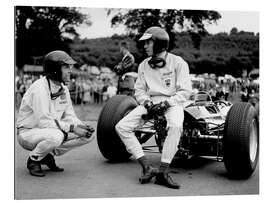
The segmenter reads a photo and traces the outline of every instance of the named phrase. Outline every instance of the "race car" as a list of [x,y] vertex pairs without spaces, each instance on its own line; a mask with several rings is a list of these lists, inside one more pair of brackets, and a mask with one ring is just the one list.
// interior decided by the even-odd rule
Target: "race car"
[[[198,92],[190,98],[184,106],[184,119],[183,128],[176,156],[189,159],[195,156],[201,156],[211,158],[219,161],[223,161],[229,177],[239,179],[246,179],[250,177],[254,171],[258,162],[259,152],[259,123],[258,114],[253,105],[247,102],[232,103],[225,101],[212,101],[211,96],[206,92]],[[133,97],[124,95],[116,95],[107,102],[100,113],[97,126],[97,140],[100,151],[105,158],[111,161],[123,161],[127,160],[132,156],[127,151],[119,136],[115,130],[115,125],[126,115],[138,105],[136,101]],[[163,143],[166,136],[166,123],[163,119],[166,117],[158,117],[149,119],[146,115],[142,116],[143,123],[134,130],[137,138],[142,145],[144,150],[148,150],[153,147],[146,144],[153,136],[156,143],[157,151],[162,152]]]

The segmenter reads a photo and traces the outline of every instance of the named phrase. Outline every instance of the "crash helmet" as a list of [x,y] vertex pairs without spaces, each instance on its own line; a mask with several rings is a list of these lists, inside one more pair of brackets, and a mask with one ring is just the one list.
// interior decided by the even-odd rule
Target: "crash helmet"
[[147,29],[139,40],[139,41],[151,39],[154,41],[153,52],[154,56],[155,55],[164,51],[168,49],[169,43],[169,36],[167,32],[163,29],[162,28],[157,26],[154,26]]
[[44,73],[48,78],[59,82],[63,82],[62,77],[62,72],[61,67],[66,64],[68,65],[72,65],[76,63],[66,52],[60,50],[56,50],[56,51],[49,52],[44,58],[43,63]]

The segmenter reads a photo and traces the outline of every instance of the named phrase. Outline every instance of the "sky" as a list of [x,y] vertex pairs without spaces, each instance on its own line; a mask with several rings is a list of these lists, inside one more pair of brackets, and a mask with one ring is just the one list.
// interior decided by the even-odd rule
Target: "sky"
[[[225,32],[229,33],[233,27],[236,27],[239,31],[243,30],[244,31],[248,31],[256,33],[259,32],[259,12],[253,11],[218,11],[222,16],[216,23],[205,26],[209,33],[214,34],[221,32]],[[101,8],[81,8],[80,11],[85,14],[87,14],[92,22],[92,25],[90,26],[83,25],[77,28],[78,33],[80,34],[81,38],[88,38],[109,37],[115,34],[121,34],[125,33],[125,29],[123,25],[118,26],[120,27],[113,28],[111,27],[110,20],[112,16],[107,16],[105,9]]]

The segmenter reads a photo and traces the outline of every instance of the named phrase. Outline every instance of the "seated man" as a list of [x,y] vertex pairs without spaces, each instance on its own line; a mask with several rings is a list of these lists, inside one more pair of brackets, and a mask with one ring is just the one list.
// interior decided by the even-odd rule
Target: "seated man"
[[42,164],[47,165],[51,171],[60,172],[64,170],[57,166],[55,162],[54,155],[59,156],[76,147],[89,143],[93,138],[92,134],[94,130],[78,119],[74,112],[68,88],[64,84],[65,82],[69,82],[72,68],[76,62],[66,53],[62,51],[54,51],[49,53],[45,56],[43,65],[45,74],[45,77],[43,77],[34,82],[26,92],[22,100],[18,115],[17,124],[17,138],[20,145],[25,149],[30,151],[29,157],[27,161],[27,167],[31,175],[41,177],[45,176],[45,174],[41,167]]
[[[158,27],[149,27],[140,39],[145,42],[144,47],[149,57],[144,60],[139,66],[138,75],[135,85],[135,96],[140,105],[133,110],[122,119],[118,123],[115,127],[128,152],[130,152],[137,160],[142,167],[142,175],[139,180],[142,184],[149,183],[152,178],[156,176],[155,183],[161,185],[171,188],[178,189],[180,186],[172,180],[168,173],[169,166],[174,156],[177,151],[183,125],[184,116],[183,105],[185,101],[189,98],[191,91],[191,82],[190,80],[188,64],[180,57],[167,52],[169,41],[169,37],[166,31]],[[152,167],[145,156],[141,145],[134,134],[134,130],[140,123],[142,115],[147,113],[152,114],[163,112],[167,121],[167,127],[168,131],[163,146],[161,158],[161,163],[159,169]]]

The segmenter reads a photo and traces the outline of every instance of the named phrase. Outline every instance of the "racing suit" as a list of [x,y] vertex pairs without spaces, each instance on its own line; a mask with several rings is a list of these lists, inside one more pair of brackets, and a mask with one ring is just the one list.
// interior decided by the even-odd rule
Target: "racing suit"
[[[75,114],[70,97],[70,95],[67,87],[63,85],[64,93],[55,99],[51,99],[51,92],[54,93],[58,91],[60,87],[54,84],[49,80],[47,80],[45,76],[33,83],[31,87],[27,91],[24,96],[19,110],[17,122],[17,138],[20,145],[24,148],[31,151],[30,153],[30,157],[35,157],[35,161],[39,161],[49,153],[52,153],[59,156],[76,147],[89,143],[93,138],[93,136],[89,138],[79,137],[73,133],[69,133],[71,123],[75,126],[82,123]],[[65,135],[69,136],[65,139]],[[48,87],[50,82],[50,88]]]
[[146,109],[143,105],[146,100],[151,100],[155,104],[165,100],[169,101],[170,107],[166,112],[165,115],[167,122],[168,133],[164,143],[161,158],[161,162],[170,163],[178,149],[184,117],[183,104],[191,94],[191,83],[188,64],[180,57],[170,53],[167,54],[165,67],[153,69],[149,66],[148,62],[150,58],[145,59],[139,66],[137,80],[135,84],[135,96],[140,105],[133,110],[116,124],[115,128],[126,147],[127,151],[131,153],[137,160],[144,155],[141,145],[135,136],[134,129],[140,124],[142,115],[147,113]]

